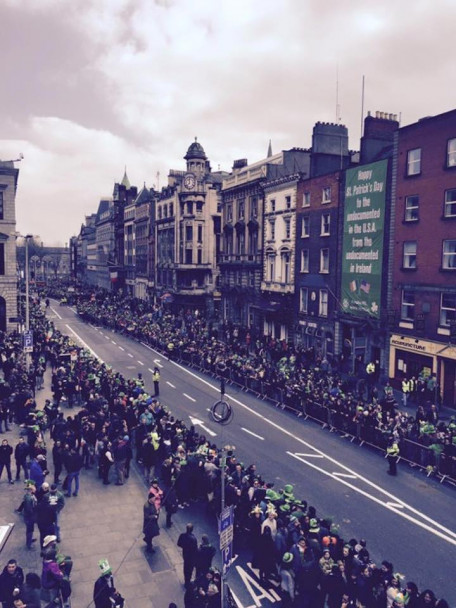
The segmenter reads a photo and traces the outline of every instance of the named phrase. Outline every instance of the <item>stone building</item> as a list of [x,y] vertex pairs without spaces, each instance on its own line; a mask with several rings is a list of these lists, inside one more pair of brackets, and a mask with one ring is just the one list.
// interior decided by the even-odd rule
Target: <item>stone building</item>
[[0,331],[11,331],[17,329],[17,306],[17,280],[16,255],[16,233],[15,202],[19,170],[15,168],[13,161],[0,161]]

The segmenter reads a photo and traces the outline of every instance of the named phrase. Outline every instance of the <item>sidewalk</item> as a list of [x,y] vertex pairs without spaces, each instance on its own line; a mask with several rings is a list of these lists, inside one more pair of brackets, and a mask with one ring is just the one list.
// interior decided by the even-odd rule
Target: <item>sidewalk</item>
[[[160,536],[153,541],[157,551],[150,556],[143,551],[145,547],[142,536],[143,506],[147,496],[147,490],[141,477],[132,462],[131,475],[124,486],[104,486],[98,478],[96,470],[81,470],[79,497],[65,498],[66,503],[61,515],[61,551],[72,557],[74,564],[72,575],[72,608],[86,608],[91,603],[94,583],[99,575],[98,560],[107,558],[113,570],[116,587],[126,599],[125,608],[136,606],[159,608],[167,608],[169,603],[174,601],[178,606],[182,606],[184,593],[181,550],[176,546],[178,535],[184,531],[187,521],[193,521],[198,541],[203,533],[208,533],[204,519],[199,517],[197,506],[177,513],[173,518],[173,527],[168,530],[165,526],[165,512],[160,515]],[[24,486],[22,481],[9,486],[5,471],[0,483],[0,526],[12,522],[16,524],[0,555],[0,566],[2,570],[9,558],[16,558],[25,572],[33,571],[41,575],[41,560],[37,541],[32,551],[25,548],[25,527],[21,516],[14,512],[22,500]],[[42,409],[46,398],[51,398],[50,384],[52,374],[48,368],[45,375],[45,388],[36,393],[37,406]],[[12,431],[2,435],[14,448],[19,438],[19,427],[13,424]],[[49,468],[53,474],[51,451],[53,443],[46,432]],[[75,410],[64,409],[65,417],[75,414]],[[217,542],[211,529],[211,541]],[[38,531],[35,527],[35,537],[39,538]],[[14,458],[12,471],[15,476]]]

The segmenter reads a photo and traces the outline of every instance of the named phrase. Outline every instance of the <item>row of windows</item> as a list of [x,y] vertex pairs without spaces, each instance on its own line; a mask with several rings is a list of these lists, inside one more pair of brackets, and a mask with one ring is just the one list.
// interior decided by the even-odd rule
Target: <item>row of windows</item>
[[[456,270],[456,239],[443,240],[442,253],[442,269],[449,270]],[[417,269],[417,241],[405,241],[403,244],[403,254],[402,267],[405,269]]]
[[[440,299],[440,307],[439,324],[444,327],[449,327],[454,322],[456,322],[456,294],[452,293],[442,293]],[[415,307],[417,295],[414,291],[408,290],[402,290],[401,313],[401,320],[406,321],[415,321]]]
[[[244,220],[246,217],[246,208],[245,199],[239,199],[236,203],[236,220]],[[257,197],[251,197],[250,200],[249,211],[248,215],[249,219],[256,219],[258,216],[258,201]],[[226,222],[233,222],[233,204],[229,202],[226,206]]]
[[[318,315],[321,317],[328,317],[328,290],[324,289],[319,289],[318,310]],[[306,314],[309,312],[309,288],[300,288],[299,312]],[[312,290],[312,299],[316,299],[316,295],[314,290]]]
[[[330,234],[331,217],[329,213],[324,213],[321,215],[320,226],[320,236],[329,236]],[[306,215],[302,217],[301,224],[301,237],[306,238],[310,236],[310,215]]]
[[[322,188],[321,195],[321,204],[327,204],[331,202],[332,196],[332,190],[330,186],[329,186]],[[304,192],[303,196],[303,200],[302,207],[306,207],[310,206],[311,200],[310,192]]]
[[[420,175],[422,168],[422,152],[421,148],[414,148],[416,149],[409,150],[407,154],[407,163],[406,172],[407,176],[411,176]],[[447,142],[446,159],[446,167],[452,167],[456,166],[456,138],[452,138]]]
[[[330,257],[328,248],[321,248],[320,253],[319,272],[325,274],[329,273],[329,263]],[[308,249],[301,250],[300,271],[302,273],[310,273],[310,250]]]
[[[410,195],[405,198],[405,203],[404,222],[414,222],[419,220],[419,210],[420,206],[419,195]],[[445,218],[456,218],[456,188],[445,190],[443,214]]]
[[[271,240],[275,240],[276,236],[276,222],[278,218],[273,218],[269,220],[269,229],[267,239]],[[283,238],[287,239],[291,239],[291,217],[285,217],[281,219],[283,219],[284,227],[284,236]]]
[[[292,205],[291,196],[287,195],[286,197],[285,195],[285,210],[291,210]],[[269,204],[269,210],[270,212],[274,212],[277,210],[276,199],[270,199]]]

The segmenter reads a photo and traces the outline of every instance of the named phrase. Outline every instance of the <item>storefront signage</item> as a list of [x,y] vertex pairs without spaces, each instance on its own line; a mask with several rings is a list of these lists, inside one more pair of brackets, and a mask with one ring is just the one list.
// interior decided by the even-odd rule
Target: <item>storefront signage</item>
[[341,304],[342,311],[351,314],[379,318],[380,314],[383,259],[384,224],[386,192],[387,160],[377,162],[347,170],[346,175],[343,247],[342,259]]

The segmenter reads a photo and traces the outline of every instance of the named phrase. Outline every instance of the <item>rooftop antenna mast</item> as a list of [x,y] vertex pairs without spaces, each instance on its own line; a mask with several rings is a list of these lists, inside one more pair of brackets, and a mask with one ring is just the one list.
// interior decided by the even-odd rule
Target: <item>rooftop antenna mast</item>
[[336,122],[338,125],[341,121],[340,109],[339,98],[339,81],[338,68],[338,64],[336,67]]
[[157,187],[157,191],[161,190],[160,189],[160,171],[157,171],[156,175]]

